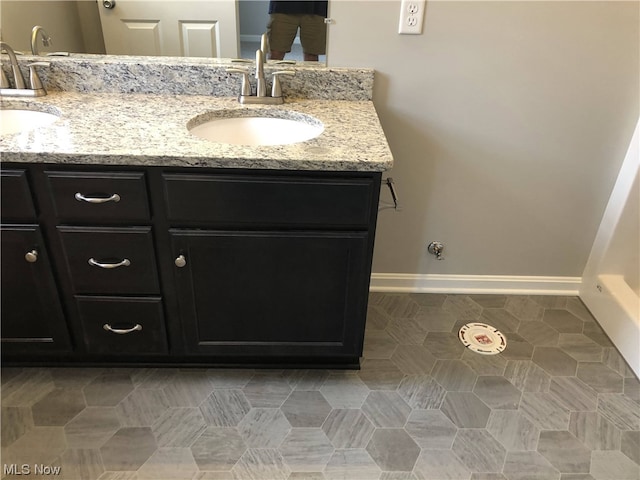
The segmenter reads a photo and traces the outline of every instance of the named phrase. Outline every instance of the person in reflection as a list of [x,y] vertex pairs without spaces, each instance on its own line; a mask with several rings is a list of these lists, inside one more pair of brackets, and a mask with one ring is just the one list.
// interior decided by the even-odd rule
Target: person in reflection
[[290,52],[296,33],[300,28],[300,39],[305,61],[318,61],[318,55],[325,55],[326,37],[326,25],[323,20],[327,17],[328,1],[320,1],[270,0],[269,7],[270,20],[267,27],[267,31],[270,47],[270,59],[283,60],[286,53]]

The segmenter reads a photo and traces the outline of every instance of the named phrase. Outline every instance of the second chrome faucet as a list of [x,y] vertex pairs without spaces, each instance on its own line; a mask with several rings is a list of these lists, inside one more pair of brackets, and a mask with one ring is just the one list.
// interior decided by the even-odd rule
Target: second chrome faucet
[[256,66],[255,70],[256,88],[256,92],[254,96],[249,76],[249,70],[242,68],[229,68],[226,72],[242,74],[242,78],[240,92],[238,99],[241,104],[262,104],[275,105],[284,103],[284,99],[280,82],[279,76],[284,75],[294,75],[295,71],[291,70],[277,71],[272,73],[273,77],[270,97],[267,94],[267,84],[264,70],[265,58],[266,52],[261,49],[256,50]]

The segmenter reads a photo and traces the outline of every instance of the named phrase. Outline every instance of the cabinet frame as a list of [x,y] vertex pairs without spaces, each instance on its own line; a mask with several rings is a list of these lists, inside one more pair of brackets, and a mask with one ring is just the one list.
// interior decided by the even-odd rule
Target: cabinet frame
[[[38,222],[49,251],[54,279],[60,294],[70,336],[70,352],[24,354],[2,350],[4,364],[43,365],[54,363],[62,365],[176,365],[185,366],[220,365],[267,366],[320,366],[357,369],[363,342],[381,177],[382,172],[340,172],[166,167],[150,167],[126,165],[38,164],[2,164],[3,169],[26,169],[32,183],[34,205],[38,205]],[[180,304],[181,286],[177,283],[175,258],[180,254],[172,243],[171,233],[177,230],[215,231],[219,234],[247,236],[251,232],[268,233],[278,235],[315,234],[344,237],[352,234],[360,238],[362,245],[358,270],[353,276],[353,298],[350,302],[356,328],[349,342],[349,349],[330,348],[310,354],[302,349],[281,352],[250,348],[237,350],[231,346],[219,349],[194,349],[193,328],[184,317],[184,309]],[[161,302],[165,316],[164,325],[169,353],[152,355],[132,354],[115,356],[91,354],[86,348],[82,323],[75,299],[76,294],[64,259],[62,242],[57,232],[59,226],[121,228],[147,226],[151,228],[154,243]],[[205,221],[169,219],[166,206],[165,176],[207,175],[211,178],[247,179],[249,184],[257,177],[273,182],[288,181],[298,184],[317,181],[328,184],[366,186],[366,204],[367,222],[311,222],[298,225],[274,224],[267,221],[218,223]],[[137,178],[143,172],[150,217],[145,223],[139,219],[125,219],[119,221],[109,218],[62,220],[56,216],[56,209],[50,193],[48,175],[65,176],[65,172],[78,172],[82,175],[110,177],[114,173],[122,173],[125,178]],[[246,198],[249,204],[256,199]]]

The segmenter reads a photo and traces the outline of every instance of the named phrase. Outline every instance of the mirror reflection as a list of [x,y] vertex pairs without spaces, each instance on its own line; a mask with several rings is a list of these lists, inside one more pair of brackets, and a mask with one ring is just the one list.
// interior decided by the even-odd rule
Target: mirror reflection
[[40,55],[62,52],[146,56],[172,56],[218,58],[243,58],[254,59],[256,49],[260,48],[260,37],[268,28],[274,42],[272,59],[301,60],[325,62],[327,1],[213,0],[68,0],[0,0],[0,37],[16,49],[28,54],[31,50],[31,30],[36,25],[41,25],[52,40],[51,46],[44,45],[42,36],[36,41]]

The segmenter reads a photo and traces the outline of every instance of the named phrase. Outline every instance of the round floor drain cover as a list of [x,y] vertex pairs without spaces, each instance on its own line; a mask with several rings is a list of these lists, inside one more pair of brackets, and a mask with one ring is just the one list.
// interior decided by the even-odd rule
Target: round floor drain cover
[[486,355],[492,355],[497,354],[505,350],[507,342],[505,336],[496,328],[486,324],[480,323],[469,323],[461,327],[458,336],[462,343],[471,350],[478,353]]

